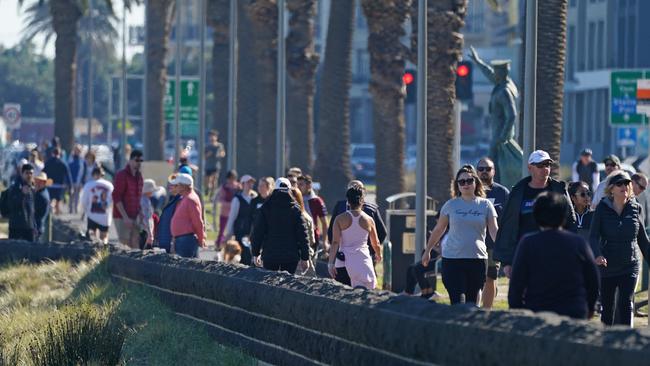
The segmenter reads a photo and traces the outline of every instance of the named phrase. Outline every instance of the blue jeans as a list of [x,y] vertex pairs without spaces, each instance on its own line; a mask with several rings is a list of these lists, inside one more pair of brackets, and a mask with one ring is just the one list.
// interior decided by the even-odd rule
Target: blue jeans
[[176,237],[175,238],[175,251],[177,255],[184,257],[188,257],[193,258],[198,256],[198,240],[194,234],[188,234]]

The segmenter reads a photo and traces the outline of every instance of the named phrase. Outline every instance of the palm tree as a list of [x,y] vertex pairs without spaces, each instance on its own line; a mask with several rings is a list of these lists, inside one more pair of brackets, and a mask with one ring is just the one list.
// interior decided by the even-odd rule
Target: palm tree
[[[88,75],[90,57],[88,57],[91,51],[95,60],[107,61],[114,60],[115,54],[114,40],[119,36],[114,24],[116,17],[106,3],[93,4],[94,11],[91,23],[91,15],[87,12],[79,19],[77,41],[78,52],[76,63],[83,66],[78,68],[75,76],[78,82],[77,89],[79,108],[75,111],[82,116],[87,108],[83,91],[86,87],[86,79]],[[39,35],[44,37],[43,47],[47,46],[55,35],[52,23],[52,17],[48,6],[43,6],[39,3],[33,3],[24,10],[26,24],[23,30],[23,41],[31,42],[35,37]],[[98,101],[93,110],[106,111],[105,105]],[[99,94],[103,96],[102,90],[103,84],[99,84]],[[101,77],[96,74],[94,83]]]
[[316,10],[316,0],[288,0],[287,7],[291,13],[289,24],[289,33],[287,39],[288,103],[287,114],[287,131],[290,148],[289,159],[289,165],[298,166],[307,172],[311,172],[313,161],[313,148],[314,138],[313,134],[315,79],[316,71],[319,61],[319,55],[315,52],[314,37],[314,18]]
[[254,50],[254,36],[253,27],[244,1],[238,1],[238,65],[237,110],[237,167],[240,172],[258,172],[260,143],[259,123],[257,119],[258,115],[258,92],[257,81],[258,69]]
[[228,124],[228,110],[229,106],[228,101],[229,65],[229,12],[230,4],[229,0],[213,0],[208,2],[208,24],[213,29],[212,36],[213,40],[212,49],[212,70],[214,103],[213,104],[213,127],[220,132],[220,139],[222,143],[228,144],[226,131]]
[[146,13],[147,32],[145,41],[147,46],[145,56],[147,65],[146,72],[146,103],[147,117],[145,123],[147,134],[145,135],[146,157],[152,160],[164,160],[165,121],[163,109],[163,101],[167,79],[166,59],[169,52],[169,39],[172,21],[174,16],[175,0],[156,0],[147,2]]
[[[52,28],[56,34],[55,47],[55,125],[54,134],[59,136],[63,147],[71,147],[74,141],[75,92],[77,60],[78,22],[87,10],[88,0],[50,0],[48,5],[51,17]],[[112,0],[103,0],[107,7],[112,10]],[[132,2],[137,2],[137,0],[123,0],[128,8]],[[45,0],[40,0],[37,6],[46,6]],[[25,0],[19,0],[20,5]]]
[[81,5],[74,0],[51,0],[49,4],[52,18],[52,26],[56,33],[55,48],[55,121],[54,135],[59,137],[64,148],[70,148],[74,142],[75,92],[75,87],[77,40],[77,23],[83,13]]
[[373,98],[373,127],[376,150],[376,168],[377,202],[381,208],[385,209],[386,198],[393,194],[403,192],[405,187],[404,168],[403,164],[404,158],[405,133],[404,110],[404,91],[402,79],[405,67],[405,61],[410,51],[401,43],[400,38],[405,35],[404,23],[408,15],[410,6],[409,1],[373,0],[362,0],[362,5],[369,27],[368,46],[371,70],[370,92]]
[[[427,191],[432,198],[442,204],[451,197],[450,184],[454,177],[454,171],[453,140],[456,127],[454,123],[455,80],[457,63],[461,58],[462,53],[463,39],[460,31],[463,26],[467,8],[467,0],[428,0],[428,55],[427,120],[428,124],[427,139]],[[416,51],[417,33],[417,2],[413,2],[412,11],[412,49]]]
[[350,166],[349,95],[351,80],[351,48],[355,8],[355,1],[331,1],[325,57],[320,88],[319,129],[317,153],[317,160],[314,168],[317,178],[321,181],[323,189],[321,193],[327,203],[333,203],[343,190],[347,183],[352,178]]
[[259,174],[273,175],[275,167],[275,135],[277,80],[276,71],[278,8],[275,0],[248,0],[246,10],[253,25],[253,51],[257,64],[257,107],[258,139],[257,150]]
[[[567,0],[545,0],[538,2],[538,35],[536,104],[536,148],[547,151],[555,161],[559,161],[561,145],[564,87],[564,76],[566,57],[567,2]],[[554,169],[555,174],[560,173]]]

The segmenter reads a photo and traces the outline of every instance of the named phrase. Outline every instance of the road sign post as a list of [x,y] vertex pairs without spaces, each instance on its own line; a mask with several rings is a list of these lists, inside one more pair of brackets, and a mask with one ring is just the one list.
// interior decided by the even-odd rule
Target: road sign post
[[[638,99],[637,94],[639,84],[643,88],[646,84],[645,80],[650,79],[650,70],[620,70],[611,72],[610,83],[610,125],[614,127],[633,126],[641,126],[648,125],[649,118],[643,109],[647,107],[644,99]],[[643,97],[646,93],[639,94]]]
[[3,107],[3,116],[9,129],[16,129],[20,128],[22,116],[21,118],[21,105],[14,103],[5,103]]
[[[198,79],[190,78],[183,78],[180,82],[181,87],[180,102],[180,136],[187,137],[202,138],[198,135],[199,125],[199,103],[200,85]],[[174,106],[176,87],[176,83],[173,79],[167,81],[164,99],[164,114],[166,123],[173,123],[174,119]]]

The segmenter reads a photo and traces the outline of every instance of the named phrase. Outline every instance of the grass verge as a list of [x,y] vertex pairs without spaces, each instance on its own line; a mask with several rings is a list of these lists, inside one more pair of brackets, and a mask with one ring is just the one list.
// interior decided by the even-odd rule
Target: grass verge
[[[53,334],[77,334],[63,337],[74,348],[93,348],[78,336],[79,332],[69,332],[70,328],[91,330],[94,335],[84,337],[101,341],[101,334],[91,329],[102,329],[105,336],[107,332],[112,337],[104,337],[108,341],[119,338],[120,331],[124,330],[124,340],[118,363],[132,365],[254,365],[257,361],[241,352],[225,347],[213,341],[203,328],[178,317],[164,305],[148,290],[134,285],[126,285],[112,281],[107,271],[103,258],[99,256],[91,261],[73,265],[66,261],[45,263],[36,265],[23,263],[0,266],[0,338],[0,364],[55,364],[51,362],[40,362],[34,353],[40,347],[42,352],[37,354],[60,354],[59,350],[66,347],[56,347],[56,342],[43,343],[44,338],[54,339]],[[90,364],[115,364],[106,362],[108,355]],[[69,326],[70,322],[86,326]],[[73,364],[67,361],[58,364]]]

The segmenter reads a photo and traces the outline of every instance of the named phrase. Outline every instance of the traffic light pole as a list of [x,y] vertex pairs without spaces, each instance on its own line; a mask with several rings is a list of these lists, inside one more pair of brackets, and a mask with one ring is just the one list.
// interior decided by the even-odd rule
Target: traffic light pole
[[523,151],[524,149],[524,157],[522,167],[522,176],[529,176],[527,163],[528,157],[531,152],[535,150],[536,111],[536,77],[537,55],[537,0],[526,0],[526,16],[525,71],[524,102]]
[[420,261],[422,252],[426,243],[426,217],[427,195],[427,169],[426,165],[427,155],[427,65],[428,61],[427,52],[428,41],[427,34],[427,0],[419,0],[418,9],[418,31],[417,78],[417,144],[416,167],[416,237],[415,260],[416,262]]

